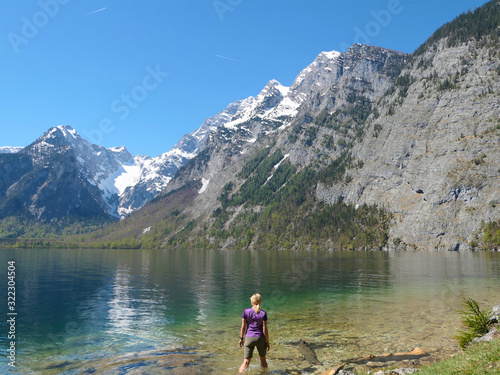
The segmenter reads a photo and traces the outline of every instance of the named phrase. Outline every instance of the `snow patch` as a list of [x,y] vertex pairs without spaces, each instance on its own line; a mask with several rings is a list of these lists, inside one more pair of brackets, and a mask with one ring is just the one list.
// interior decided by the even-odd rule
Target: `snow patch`
[[202,194],[205,191],[209,184],[210,180],[208,180],[204,178],[202,178],[202,186],[198,192],[198,194]]
[[123,146],[115,146],[117,147],[112,147],[108,149],[113,152],[119,153],[125,150],[125,147]]
[[68,126],[65,130],[75,139],[78,139],[79,138],[79,134],[76,131],[76,130]]
[[183,157],[183,158],[190,159],[194,158],[197,154],[198,153],[192,153],[184,151],[178,148],[174,148],[169,151],[161,155],[162,159],[163,158],[174,156]]
[[321,54],[329,59],[333,60],[339,57],[341,54],[340,52],[333,50],[334,51],[326,52],[322,52]]
[[286,154],[273,168],[273,173],[269,176],[264,184],[265,185],[266,185],[268,181],[272,179],[274,175],[274,171],[276,171],[281,165],[289,156],[291,154]]
[[0,154],[5,153],[16,153],[23,149],[25,147],[20,147],[14,146],[16,147],[6,146],[0,146]]
[[142,168],[138,165],[134,163],[133,165],[122,164],[122,168],[119,169],[118,173],[114,179],[114,184],[113,184],[116,189],[119,196],[123,194],[127,187],[135,185],[141,180]]

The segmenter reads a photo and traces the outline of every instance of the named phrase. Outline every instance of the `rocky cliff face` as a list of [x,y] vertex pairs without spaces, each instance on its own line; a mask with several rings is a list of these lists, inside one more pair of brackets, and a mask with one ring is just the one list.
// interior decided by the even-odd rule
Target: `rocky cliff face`
[[[296,228],[322,225],[330,219],[326,212],[340,202],[356,210],[368,207],[383,208],[391,217],[383,245],[385,249],[463,250],[474,248],[480,240],[484,223],[498,221],[500,217],[500,141],[499,74],[498,22],[484,32],[480,25],[486,14],[498,14],[498,3],[492,2],[474,14],[469,13],[442,28],[412,56],[366,45],[355,45],[345,53],[323,53],[299,75],[290,88],[283,88],[276,82],[270,82],[258,97],[261,103],[243,116],[220,127],[210,134],[202,152],[181,169],[164,192],[165,196],[179,192],[187,185],[191,191],[196,181],[199,193],[190,204],[181,208],[183,220],[176,218],[179,234],[189,228],[190,236],[204,246],[252,247],[264,244],[271,248],[283,246],[300,246],[300,241],[291,244],[285,235],[271,233],[285,210],[276,209],[290,204],[275,197],[291,195],[289,190],[301,186],[310,197],[303,197],[293,218],[280,220],[288,232],[302,233]],[[271,110],[288,101],[293,104],[285,117],[270,116]],[[351,242],[365,236],[365,244],[370,244],[369,224],[362,224],[368,232],[352,234]],[[332,230],[319,246],[328,247],[337,240]],[[165,243],[179,244],[177,234],[165,236]],[[268,240],[258,240],[263,227]],[[301,179],[310,176],[307,184]],[[377,221],[374,215],[367,222]],[[339,217],[347,215],[348,208]],[[325,225],[323,232],[331,230]]]
[[332,142],[353,137],[355,130],[341,134],[330,128],[314,124],[313,120],[320,114],[339,109],[345,121],[352,121],[352,114],[358,110],[356,101],[360,99],[364,102],[358,106],[368,114],[372,104],[389,88],[400,71],[407,55],[381,48],[363,45],[355,45],[344,54],[336,52],[323,52],[307,67],[300,73],[289,88],[284,87],[276,81],[270,81],[256,98],[252,98],[245,111],[240,113],[230,121],[219,127],[209,135],[201,155],[182,169],[175,180],[167,187],[166,192],[179,188],[189,180],[200,179],[211,180],[226,169],[234,166],[237,170],[253,151],[275,142],[289,156],[293,163],[306,165],[324,158],[327,152],[329,160],[335,153],[340,154],[342,147],[335,151],[333,147],[323,145],[325,137],[332,136]]
[[500,180],[499,104],[500,82],[498,78],[499,50],[490,44],[472,40],[450,48],[448,39],[444,38],[406,65],[393,86],[375,108],[377,115],[371,114],[367,122],[367,132],[362,141],[354,145],[351,155],[363,164],[362,168],[349,170],[349,183],[339,183],[332,186],[318,185],[316,194],[319,199],[331,203],[342,197],[351,205],[372,204],[386,207],[394,216],[390,232],[389,248],[429,250],[447,250],[472,249],[481,233],[482,224],[499,220]]
[[[260,248],[364,248],[439,250],[468,250],[481,242],[484,223],[500,221],[500,99],[499,2],[491,1],[473,13],[465,14],[439,30],[412,55],[357,43],[344,53],[323,52],[299,74],[289,88],[272,79],[257,96],[234,102],[218,115],[206,120],[198,130],[183,137],[172,150],[156,158],[131,156],[124,148],[106,149],[83,143],[71,128],[54,128],[35,143],[17,153],[0,155],[0,201],[2,214],[24,208],[37,217],[53,217],[85,207],[94,212],[123,217],[135,212],[107,235],[106,240],[130,239],[134,246],[155,247],[166,246]],[[56,201],[55,208],[40,202]]]
[[385,114],[370,122],[370,130],[365,139],[354,147],[352,155],[363,161],[364,167],[351,173],[352,180],[349,184],[321,190],[323,197],[329,201],[338,191],[353,204],[365,203],[383,205],[395,214],[389,245],[400,248],[435,249],[469,249],[484,222],[497,221],[500,217],[498,205],[500,201],[500,147],[499,136],[500,112],[499,50],[473,41],[451,48],[447,47],[448,40],[443,39],[424,54],[415,58],[400,74],[407,82],[382,100],[379,111]]
[[[232,121],[221,126],[210,134],[202,152],[179,171],[162,194],[167,196],[188,186],[192,190],[194,181],[198,183],[199,193],[190,205],[182,207],[183,217],[204,223],[207,228],[217,225],[214,215],[222,209],[226,218],[223,231],[230,230],[230,226],[241,219],[242,215],[248,212],[260,212],[265,208],[260,204],[252,204],[244,199],[240,204],[221,205],[221,197],[228,192],[228,197],[242,195],[241,190],[248,192],[249,179],[253,181],[254,173],[249,173],[242,177],[242,170],[253,163],[259,165],[272,158],[277,159],[268,168],[258,184],[249,189],[256,191],[274,183],[274,176],[281,173],[281,168],[295,169],[296,175],[306,168],[325,168],[351,148],[353,143],[362,136],[364,125],[372,107],[392,85],[402,68],[408,55],[402,53],[365,45],[355,45],[345,53],[331,52],[321,53],[312,64],[299,74],[291,87],[287,88],[272,80],[253,101],[246,111]],[[238,241],[230,236],[221,242],[215,238],[208,240],[221,246],[235,246]],[[280,184],[284,187],[292,176],[289,172]],[[267,157],[255,161],[255,155],[263,151]],[[276,196],[281,188],[279,184],[270,194]],[[254,241],[249,246],[261,246]],[[205,237],[202,230],[197,235]],[[336,113],[334,121],[330,113]]]

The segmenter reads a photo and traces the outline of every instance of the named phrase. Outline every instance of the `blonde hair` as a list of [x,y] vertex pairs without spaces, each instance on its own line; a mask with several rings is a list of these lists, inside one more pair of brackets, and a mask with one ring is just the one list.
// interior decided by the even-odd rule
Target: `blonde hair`
[[256,313],[259,313],[261,310],[262,298],[260,294],[257,293],[253,295],[252,296],[250,299],[253,306],[252,307]]

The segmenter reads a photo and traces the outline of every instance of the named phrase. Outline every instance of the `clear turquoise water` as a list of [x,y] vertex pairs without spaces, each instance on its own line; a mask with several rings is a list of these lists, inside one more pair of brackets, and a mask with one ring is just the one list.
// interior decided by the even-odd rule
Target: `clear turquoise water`
[[[167,374],[235,374],[242,359],[242,351],[237,346],[242,309],[250,306],[249,297],[255,292],[262,293],[264,309],[268,312],[271,340],[270,373],[286,373],[289,368],[307,368],[296,344],[300,338],[313,343],[319,360],[328,368],[343,360],[372,353],[407,351],[417,346],[429,351],[454,349],[458,345],[453,337],[461,327],[457,312],[464,297],[472,297],[486,308],[500,303],[500,253],[449,253],[319,252],[120,250],[10,250],[0,250],[0,287],[4,292],[0,330],[0,348],[7,350],[7,261],[16,261],[16,369],[11,373],[54,374],[125,374],[130,373]],[[9,369],[6,356],[0,357],[0,374]],[[250,370],[258,374],[258,368],[254,362]]]

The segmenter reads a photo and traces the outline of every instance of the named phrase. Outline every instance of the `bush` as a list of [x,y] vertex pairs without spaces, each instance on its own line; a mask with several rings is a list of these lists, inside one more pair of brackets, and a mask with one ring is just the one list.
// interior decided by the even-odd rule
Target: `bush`
[[478,303],[474,300],[466,297],[463,302],[465,309],[460,312],[462,317],[462,323],[469,329],[465,331],[461,331],[457,338],[459,340],[459,344],[462,349],[466,348],[474,338],[482,336],[488,333],[489,329],[491,311],[482,311],[479,307]]

